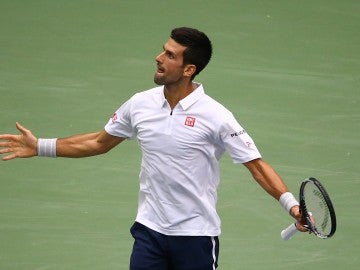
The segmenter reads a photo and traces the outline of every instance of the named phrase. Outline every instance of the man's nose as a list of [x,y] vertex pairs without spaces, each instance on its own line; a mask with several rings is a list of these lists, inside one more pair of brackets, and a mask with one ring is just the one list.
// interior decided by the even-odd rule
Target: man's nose
[[157,61],[155,62],[162,62],[162,58],[164,54],[164,52],[160,53],[160,54],[156,56],[155,60]]

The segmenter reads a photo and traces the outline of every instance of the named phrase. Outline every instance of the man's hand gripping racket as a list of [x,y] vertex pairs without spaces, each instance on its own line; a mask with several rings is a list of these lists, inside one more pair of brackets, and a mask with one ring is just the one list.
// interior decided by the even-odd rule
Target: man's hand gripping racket
[[281,236],[283,240],[288,240],[298,231],[298,227],[308,231],[323,239],[331,237],[336,232],[336,217],[333,205],[328,194],[325,189],[319,181],[313,177],[304,180],[301,185],[299,194],[300,204],[301,222],[292,224],[281,232]]

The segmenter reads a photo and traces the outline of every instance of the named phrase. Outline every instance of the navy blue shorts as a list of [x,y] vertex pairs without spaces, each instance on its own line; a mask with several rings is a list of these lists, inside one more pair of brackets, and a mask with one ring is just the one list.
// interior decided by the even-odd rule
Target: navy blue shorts
[[219,242],[218,237],[202,236],[168,236],[154,231],[139,223],[135,222],[130,231],[135,240],[130,260],[130,270],[213,270],[217,268],[217,264],[219,251]]

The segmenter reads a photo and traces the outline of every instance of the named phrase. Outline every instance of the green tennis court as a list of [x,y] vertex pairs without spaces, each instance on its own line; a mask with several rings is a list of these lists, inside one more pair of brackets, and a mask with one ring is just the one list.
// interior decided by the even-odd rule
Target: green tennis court
[[[219,265],[221,270],[252,269],[358,269],[360,247],[359,234],[360,146],[359,138],[360,124],[360,34],[360,2],[356,0],[335,1],[316,0],[292,1],[236,0],[214,1],[196,0],[171,1],[137,0],[133,1],[97,0],[32,1],[0,0],[0,133],[14,133],[16,120],[31,129],[35,135],[42,137],[60,137],[102,129],[115,109],[135,92],[152,87],[156,56],[172,29],[177,26],[192,26],[206,32],[213,41],[214,56],[208,67],[196,80],[203,83],[208,93],[230,109],[255,140],[264,157],[282,176],[295,194],[303,177],[314,176],[321,180],[332,198],[338,219],[338,229],[333,239],[321,240],[306,234],[299,234],[290,241],[285,242],[280,239],[280,231],[292,222],[276,201],[260,189],[243,166],[234,165],[228,156],[224,156],[221,164],[222,180],[219,191],[218,209],[222,218],[222,229]],[[129,229],[136,215],[140,155],[136,141],[128,141],[104,156],[82,159],[26,159],[0,163],[0,270],[127,269],[132,245]]]

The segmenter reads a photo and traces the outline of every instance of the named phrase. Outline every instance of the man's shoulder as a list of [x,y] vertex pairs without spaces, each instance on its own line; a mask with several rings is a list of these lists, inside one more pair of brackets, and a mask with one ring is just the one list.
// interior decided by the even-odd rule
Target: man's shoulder
[[212,109],[211,111],[215,113],[215,114],[224,113],[230,113],[229,109],[219,101],[212,97],[206,94],[205,93],[203,100],[207,107]]

